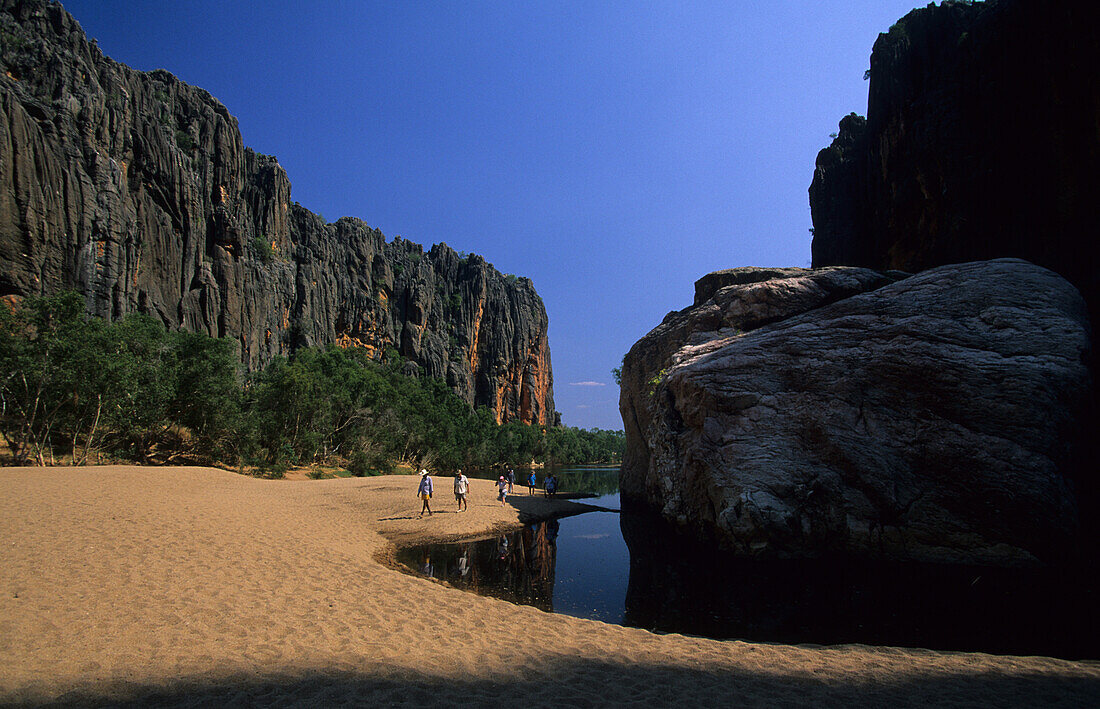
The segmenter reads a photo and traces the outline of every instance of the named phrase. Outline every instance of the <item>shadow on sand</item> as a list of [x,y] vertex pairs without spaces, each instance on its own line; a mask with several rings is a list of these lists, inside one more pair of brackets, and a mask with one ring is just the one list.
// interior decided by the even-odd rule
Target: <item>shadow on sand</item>
[[357,672],[328,672],[318,669],[303,669],[275,677],[229,676],[215,680],[181,679],[172,687],[156,687],[121,680],[70,692],[47,703],[56,706],[433,706],[441,705],[576,706],[796,706],[835,707],[870,706],[1096,706],[1100,700],[1100,678],[1000,672],[885,677],[868,668],[860,679],[847,680],[817,675],[808,668],[787,671],[774,666],[763,672],[712,671],[651,664],[622,664],[552,657],[540,665],[539,677],[522,677],[503,669],[498,680],[464,680],[413,672],[380,664]]

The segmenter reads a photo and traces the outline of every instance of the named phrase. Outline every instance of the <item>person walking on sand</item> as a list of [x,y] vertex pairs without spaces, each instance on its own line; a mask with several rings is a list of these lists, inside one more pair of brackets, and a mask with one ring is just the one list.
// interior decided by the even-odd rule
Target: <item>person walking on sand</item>
[[502,507],[504,506],[508,490],[508,484],[504,476],[500,476],[498,482],[498,491],[499,489],[498,499]]
[[421,469],[421,479],[418,488],[417,496],[424,502],[418,519],[422,518],[425,510],[431,517],[432,513],[429,502],[433,492],[433,485],[431,477],[426,469]]
[[458,506],[458,512],[468,509],[467,500],[468,486],[469,482],[467,478],[460,469],[456,473],[454,480],[454,490],[455,496]]
[[513,469],[509,468],[506,477],[508,484],[508,494],[513,494],[514,491],[513,488],[515,480],[515,473]]
[[530,474],[528,479],[529,495],[534,495],[534,490],[537,485],[537,480],[535,472],[532,470]]

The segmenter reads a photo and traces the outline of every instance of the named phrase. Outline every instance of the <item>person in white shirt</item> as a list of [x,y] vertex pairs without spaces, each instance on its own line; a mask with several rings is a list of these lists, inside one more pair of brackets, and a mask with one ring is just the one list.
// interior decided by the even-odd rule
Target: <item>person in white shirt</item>
[[467,477],[458,469],[454,479],[454,490],[459,512],[468,509],[467,500],[468,488],[469,482]]

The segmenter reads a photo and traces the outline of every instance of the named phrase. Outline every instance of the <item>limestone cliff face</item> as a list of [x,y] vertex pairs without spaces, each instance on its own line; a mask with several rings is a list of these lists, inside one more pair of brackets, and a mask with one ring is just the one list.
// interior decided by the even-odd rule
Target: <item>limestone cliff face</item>
[[555,422],[545,306],[528,279],[502,275],[480,256],[462,257],[442,243],[427,251],[399,238],[387,243],[382,234],[356,219],[344,218],[332,224],[292,202],[289,178],[276,160],[244,147],[235,117],[205,90],[182,83],[166,71],[139,72],[106,58],[62,6],[40,0],[0,0],[0,295],[44,294],[71,287],[85,294],[89,312],[110,319],[135,311],[153,314],[167,325],[240,341],[242,361],[251,369],[301,346],[335,343],[380,353],[391,346],[433,376],[443,378],[470,404],[490,406],[500,421],[515,419],[542,424]]
[[1100,303],[1100,241],[1092,237],[1100,220],[1100,47],[1092,4],[1035,0],[991,0],[977,4],[951,2],[912,11],[877,39],[871,57],[867,120],[852,115],[841,121],[839,136],[819,154],[809,194],[814,227],[813,266],[846,265],[917,271],[943,264],[1015,256],[1054,270],[1072,282],[1088,300],[1095,319]]

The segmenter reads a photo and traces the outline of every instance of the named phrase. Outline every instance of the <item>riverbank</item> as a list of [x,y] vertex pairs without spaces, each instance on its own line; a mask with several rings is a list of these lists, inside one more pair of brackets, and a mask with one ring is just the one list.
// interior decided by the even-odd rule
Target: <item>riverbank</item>
[[1100,663],[858,646],[820,647],[758,644],[664,635],[539,611],[467,593],[395,571],[380,561],[395,544],[479,536],[519,524],[521,517],[555,516],[580,503],[517,493],[501,508],[490,481],[473,480],[469,512],[455,513],[450,478],[437,477],[433,516],[419,519],[415,476],[294,481],[263,481],[217,469],[104,466],[92,468],[0,469],[0,703],[89,703],[134,701],[181,705],[209,703],[419,705],[502,702],[535,706],[693,703],[701,705],[998,705],[1086,706],[1100,702]]

